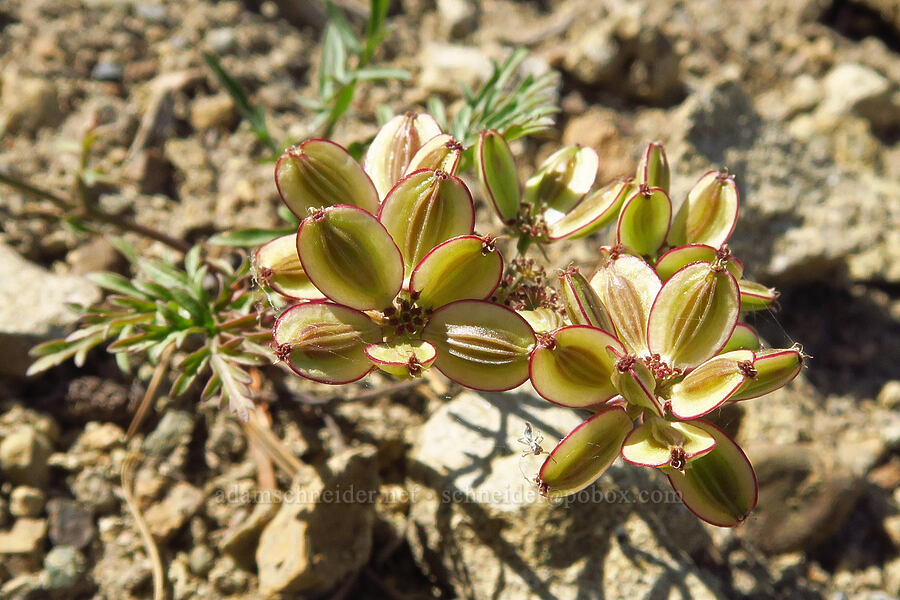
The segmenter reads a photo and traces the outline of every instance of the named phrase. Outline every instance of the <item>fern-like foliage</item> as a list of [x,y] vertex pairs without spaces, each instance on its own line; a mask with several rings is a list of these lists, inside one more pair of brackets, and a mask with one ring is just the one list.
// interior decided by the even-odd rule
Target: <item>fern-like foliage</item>
[[251,380],[247,367],[271,363],[272,352],[262,345],[271,333],[259,325],[259,316],[255,310],[257,298],[250,288],[249,261],[245,259],[236,269],[226,262],[209,259],[201,260],[199,246],[195,246],[185,257],[183,269],[171,261],[137,258],[128,253],[136,274],[131,278],[112,273],[96,273],[88,277],[109,293],[104,301],[96,306],[72,306],[80,315],[78,329],[66,338],[47,342],[33,348],[32,353],[37,359],[30,367],[29,374],[41,372],[72,358],[79,367],[91,349],[105,342],[122,370],[129,372],[133,358],[158,363],[165,353],[178,349],[188,353],[174,365],[177,376],[171,388],[172,396],[185,394],[199,378],[205,379],[203,398],[209,398],[219,394],[235,414],[244,419],[253,405],[248,386]]

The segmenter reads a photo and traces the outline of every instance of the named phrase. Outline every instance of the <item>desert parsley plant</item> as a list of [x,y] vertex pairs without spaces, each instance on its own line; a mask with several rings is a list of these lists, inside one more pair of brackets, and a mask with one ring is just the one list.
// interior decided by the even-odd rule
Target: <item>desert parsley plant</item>
[[[258,248],[253,265],[258,279],[273,292],[295,302],[280,314],[273,329],[273,353],[299,375],[321,383],[340,384],[358,380],[375,368],[400,377],[417,377],[430,367],[468,388],[501,392],[530,381],[536,391],[550,402],[594,413],[551,450],[535,480],[541,492],[552,499],[572,494],[594,482],[618,456],[633,464],[661,469],[689,508],[708,523],[734,527],[756,507],[757,487],[753,468],[737,444],[703,416],[727,404],[761,396],[788,383],[801,371],[803,357],[799,348],[763,349],[754,330],[740,320],[743,313],[768,307],[776,298],[774,290],[743,279],[743,265],[726,246],[738,218],[738,189],[726,171],[703,175],[675,213],[669,195],[669,168],[662,145],[650,144],[634,176],[593,190],[599,157],[590,148],[566,147],[551,155],[521,187],[506,137],[495,130],[481,131],[475,146],[475,162],[484,197],[493,206],[518,256],[507,265],[498,236],[475,234],[473,195],[455,174],[465,147],[428,115],[411,113],[393,118],[379,131],[360,166],[339,144],[314,138],[286,151],[275,168],[276,185],[285,204],[301,221],[298,230]],[[546,269],[524,253],[531,247],[577,239],[614,223],[614,244],[600,248],[599,266],[589,280],[572,266],[561,269],[557,287],[549,285]]]

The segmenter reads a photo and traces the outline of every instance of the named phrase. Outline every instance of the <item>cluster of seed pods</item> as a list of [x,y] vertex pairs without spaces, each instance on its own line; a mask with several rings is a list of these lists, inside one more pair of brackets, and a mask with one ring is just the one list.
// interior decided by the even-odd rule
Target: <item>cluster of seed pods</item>
[[[756,479],[751,465],[736,443],[704,417],[723,405],[764,395],[791,381],[803,367],[800,349],[763,349],[755,331],[740,320],[743,313],[768,307],[775,299],[775,291],[743,278],[743,264],[725,246],[738,218],[738,190],[729,174],[712,171],[701,178],[675,212],[669,196],[669,169],[663,146],[650,144],[633,178],[618,180],[593,191],[599,158],[591,148],[567,147],[555,153],[521,187],[512,153],[501,132],[485,130],[474,147],[466,150],[428,116],[410,113],[389,121],[373,140],[362,167],[341,147],[327,140],[310,140],[287,150],[276,166],[276,183],[284,203],[302,220],[296,235],[283,236],[259,248],[255,258],[256,279],[294,304],[281,313],[273,331],[274,354],[297,374],[322,383],[341,384],[357,380],[376,368],[400,377],[416,377],[431,366],[467,388],[506,391],[529,381],[538,393],[551,402],[591,413],[550,452],[535,480],[549,498],[574,494],[594,482],[618,456],[631,463],[663,470],[685,503],[702,519],[721,526],[736,526],[756,505]],[[548,244],[583,237],[615,222],[614,243],[600,249],[600,265],[589,279],[572,266],[560,272],[558,289],[539,294],[515,294],[515,286],[543,286],[505,264],[495,236],[475,234],[475,202],[465,183],[455,175],[460,162],[473,161],[485,197],[522,253],[532,244]],[[541,298],[534,306],[523,306],[522,298]]]

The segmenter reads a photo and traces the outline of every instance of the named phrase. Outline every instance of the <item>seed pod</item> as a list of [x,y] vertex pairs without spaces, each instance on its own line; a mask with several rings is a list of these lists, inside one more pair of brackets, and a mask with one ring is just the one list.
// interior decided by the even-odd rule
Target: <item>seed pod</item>
[[565,238],[576,239],[586,236],[608,225],[616,219],[625,200],[637,191],[632,180],[616,180],[586,196],[573,208],[559,219],[550,223],[549,228],[548,239],[553,241]]
[[611,333],[615,333],[615,328],[609,314],[603,305],[599,295],[577,269],[572,268],[565,271],[560,277],[560,295],[567,314],[572,323],[576,325],[589,325]]
[[410,112],[393,118],[380,129],[370,145],[365,157],[364,166],[365,170],[371,178],[378,192],[379,197],[383,199],[395,184],[402,177],[410,163],[412,158],[425,142],[441,134],[441,130],[434,118],[427,114],[418,114]]
[[759,337],[755,329],[745,323],[738,322],[736,325],[728,341],[721,351],[723,353],[729,352],[734,350],[745,349],[755,351],[760,349],[761,345]]
[[655,266],[657,272],[662,280],[666,281],[680,269],[694,262],[701,262],[714,263],[718,260],[722,261],[735,278],[739,280],[743,273],[743,263],[729,253],[723,253],[710,246],[702,244],[690,244],[670,249],[659,258]]
[[425,169],[445,172],[452,175],[456,172],[463,148],[461,144],[449,134],[440,134],[425,142],[412,158],[405,171],[404,176],[409,175],[419,170]]
[[434,363],[436,356],[436,348],[428,342],[421,340],[398,339],[390,342],[371,344],[365,348],[365,353],[375,366],[384,371],[398,377],[415,377],[420,376],[423,370],[429,367]]
[[362,312],[326,301],[313,301],[295,305],[286,310],[277,320],[273,332],[276,356],[287,363],[294,372],[304,377],[321,383],[340,384],[355,381],[366,375],[373,368],[365,353],[366,346],[381,341],[381,329]]
[[656,467],[669,466],[677,470],[683,470],[688,462],[711,451],[716,445],[716,439],[703,429],[688,423],[670,422],[657,418],[650,418],[642,425],[631,431],[624,441],[621,453],[624,460],[639,466]]
[[617,391],[632,405],[648,409],[661,418],[665,414],[656,394],[656,381],[654,375],[643,361],[636,360],[632,357],[626,357],[619,360],[611,376],[611,380]]
[[436,308],[458,300],[488,298],[498,286],[503,270],[503,258],[497,249],[486,250],[484,240],[477,236],[459,236],[451,239],[436,246],[419,262],[412,274],[409,287],[411,291],[419,294],[418,305],[424,308]]
[[600,158],[593,149],[571,146],[559,150],[546,159],[539,169],[526,183],[524,201],[537,208],[546,207],[564,214],[573,208],[584,195],[588,193],[595,180]]
[[587,326],[573,325],[544,336],[532,353],[530,361],[530,377],[535,390],[543,397],[553,403],[578,408],[594,405],[604,402],[616,395],[616,389],[610,378],[615,369],[616,357],[608,348],[612,348],[621,355],[625,351],[617,339],[602,330]]
[[684,379],[673,386],[668,397],[672,413],[675,417],[685,420],[695,419],[706,414],[722,405],[740,389],[744,382],[755,377],[754,363],[755,355],[751,350],[736,350],[710,358],[686,375]]
[[659,355],[669,367],[684,369],[691,368],[711,357],[725,345],[737,321],[739,310],[739,300],[737,282],[728,271],[703,262],[688,265],[676,273],[662,286],[650,312],[648,331],[648,340],[651,353]]
[[631,355],[644,356],[648,355],[647,332],[647,325],[652,305],[662,285],[654,269],[638,257],[613,254],[592,278],[590,283],[601,299],[602,305],[606,308],[615,327],[616,335]]
[[567,325],[564,317],[560,313],[553,309],[547,308],[538,308],[531,310],[517,310],[516,312],[528,322],[534,332],[538,334],[554,331]]
[[474,227],[474,205],[471,195],[462,181],[441,171],[420,170],[405,177],[391,190],[381,207],[379,219],[400,248],[407,274],[411,271],[428,252],[438,245],[453,237],[472,234]]
[[485,130],[480,132],[479,139],[475,148],[475,163],[478,177],[487,196],[491,201],[495,210],[504,223],[513,223],[518,215],[521,195],[515,161],[509,146],[503,136],[497,130]]
[[528,379],[528,358],[534,346],[534,334],[525,320],[510,309],[484,301],[474,300],[462,300],[443,306],[434,312],[422,333],[422,338],[432,343],[437,349],[438,354],[435,365],[445,376],[467,387],[488,391],[505,391],[521,384]]
[[718,248],[728,240],[733,231],[737,221],[739,202],[738,191],[733,179],[725,173],[713,171],[705,174],[692,189],[677,213],[673,222],[669,240],[674,245],[679,245],[699,243]]
[[296,234],[288,234],[277,238],[258,248],[254,257],[254,270],[257,280],[285,297],[293,299],[319,299],[324,298],[323,294],[312,284],[303,269],[296,247]]
[[340,204],[356,206],[374,214],[378,209],[378,194],[371,180],[363,169],[344,148],[328,140],[313,139],[287,149],[278,161],[275,168],[276,187],[285,205],[300,219],[305,218],[310,209],[319,209]]
[[618,217],[617,234],[617,242],[641,255],[655,255],[658,249],[665,243],[670,224],[672,212],[671,202],[666,192],[661,188],[648,188],[644,187],[626,200]]
[[670,482],[687,507],[703,520],[720,527],[732,527],[743,522],[756,506],[758,498],[757,480],[751,464],[739,446],[718,428],[702,420],[691,422],[715,438],[716,446],[712,451],[690,462],[683,472],[668,467],[664,467]]
[[649,144],[642,156],[636,172],[635,179],[638,185],[661,188],[668,194],[670,182],[670,170],[663,144],[659,142],[654,142]]
[[792,381],[801,372],[803,365],[803,356],[801,351],[795,347],[788,349],[774,349],[759,351],[753,364],[756,374],[755,378],[747,379],[741,387],[730,399],[734,401],[745,400],[762,396],[782,387]]
[[623,441],[633,426],[631,419],[622,407],[612,406],[596,413],[570,432],[550,453],[540,469],[537,480],[542,493],[549,498],[561,498],[586,488],[603,474],[619,455]]
[[374,216],[364,210],[350,206],[335,206],[316,212],[301,223],[297,236],[297,248],[304,270],[310,279],[321,292],[334,301],[360,310],[383,309],[391,305],[403,282],[403,261],[399,250],[389,234]]
[[741,310],[746,312],[760,310],[769,308],[777,299],[779,295],[776,290],[748,280],[740,280],[738,283],[740,291]]

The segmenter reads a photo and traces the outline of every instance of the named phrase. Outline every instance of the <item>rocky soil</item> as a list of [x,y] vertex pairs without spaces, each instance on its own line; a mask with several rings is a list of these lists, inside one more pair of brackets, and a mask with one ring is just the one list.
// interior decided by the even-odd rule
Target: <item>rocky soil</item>
[[[737,175],[743,211],[731,246],[755,279],[780,288],[780,312],[759,314],[753,323],[775,347],[801,341],[812,358],[803,376],[787,389],[716,417],[745,445],[760,477],[760,506],[744,526],[730,532],[704,526],[669,496],[658,474],[616,464],[585,500],[554,506],[540,498],[525,477],[536,466],[516,441],[528,420],[553,444],[578,418],[523,391],[496,398],[439,386],[396,389],[378,377],[343,391],[282,378],[274,368],[259,393],[290,468],[273,472],[239,422],[213,404],[162,396],[138,435],[126,446],[123,435],[150,376],[148,368],[126,377],[102,351],[89,354],[82,368],[64,365],[38,378],[24,378],[28,347],[65,331],[75,319],[64,304],[100,298],[83,273],[126,268],[109,242],[61,224],[49,204],[0,188],[0,598],[152,598],[152,562],[122,491],[121,472],[133,452],[143,457],[134,475],[133,497],[159,550],[169,598],[785,598],[886,600],[900,597],[900,16],[892,0],[620,1],[396,0],[377,62],[411,70],[413,83],[366,84],[334,135],[343,145],[370,139],[378,105],[419,110],[432,94],[454,104],[461,82],[476,86],[515,45],[530,48],[529,72],[558,71],[561,113],[556,127],[517,145],[525,171],[563,142],[592,146],[601,156],[599,181],[632,172],[642,145],[659,138],[669,150],[676,202],[704,170],[726,166]],[[301,99],[313,97],[324,15],[319,2],[256,1],[4,0],[0,2],[0,169],[65,194],[79,165],[76,146],[90,127],[97,135],[94,166],[107,175],[98,198],[104,207],[193,242],[231,227],[276,225],[278,199],[262,146],[202,61],[201,51],[212,51],[264,109],[277,139],[301,140],[316,133]],[[603,238],[591,237],[559,260],[589,260]],[[129,237],[149,254],[167,250]]]

